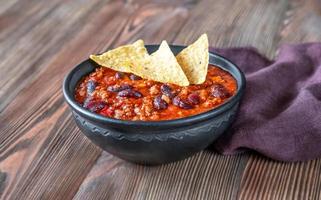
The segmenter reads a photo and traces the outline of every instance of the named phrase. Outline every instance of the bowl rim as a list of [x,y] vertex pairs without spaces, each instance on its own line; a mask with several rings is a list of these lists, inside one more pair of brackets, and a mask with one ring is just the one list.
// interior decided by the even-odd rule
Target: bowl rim
[[[245,90],[246,80],[244,75],[237,65],[232,62],[228,59],[220,55],[213,52],[209,51],[209,57],[217,57],[221,59],[229,65],[235,68],[236,71],[240,77],[240,83],[238,83],[238,88],[236,94],[219,106],[204,112],[194,115],[186,117],[176,119],[168,120],[150,121],[146,121],[136,120],[138,121],[122,120],[113,118],[109,118],[90,111],[82,107],[76,102],[73,99],[74,91],[69,91],[69,83],[75,72],[78,71],[81,65],[91,59],[86,59],[75,66],[65,77],[63,81],[63,94],[66,101],[73,110],[87,118],[93,119],[102,123],[110,123],[118,125],[125,125],[132,126],[130,125],[139,126],[146,126],[150,127],[163,126],[175,126],[191,124],[191,123],[205,120],[212,117],[217,116],[224,112],[230,108],[238,102],[241,98]],[[184,48],[187,46],[181,45],[169,45],[170,47],[177,48]],[[150,44],[145,46],[146,48],[155,46],[159,46],[159,44]],[[216,64],[210,62],[208,63],[219,67],[227,71],[225,68]],[[237,76],[229,72],[233,77]],[[82,78],[81,76],[78,81]]]

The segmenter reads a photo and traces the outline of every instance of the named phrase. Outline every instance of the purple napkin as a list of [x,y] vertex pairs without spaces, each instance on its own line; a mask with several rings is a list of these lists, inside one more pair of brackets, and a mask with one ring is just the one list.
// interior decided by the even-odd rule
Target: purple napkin
[[308,43],[310,44],[290,45],[285,45],[280,48],[279,53],[276,60],[272,61],[263,56],[254,48],[211,49],[214,52],[226,57],[239,66],[246,76],[247,82],[246,91],[236,120],[228,132],[217,140],[213,147],[223,154],[233,154],[249,150],[253,150],[273,159],[284,161],[304,161],[321,157],[321,43]]

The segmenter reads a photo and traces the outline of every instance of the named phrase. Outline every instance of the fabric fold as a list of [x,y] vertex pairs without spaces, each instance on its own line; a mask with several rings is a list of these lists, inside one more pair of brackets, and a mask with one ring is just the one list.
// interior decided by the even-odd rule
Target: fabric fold
[[221,137],[216,141],[213,147],[223,154],[233,154],[249,150],[253,150],[270,158],[282,161],[302,161],[309,160],[321,157],[321,43],[306,43],[308,44],[284,45],[279,49],[279,53],[274,60],[270,60],[259,53],[256,49],[251,47],[220,49],[211,48],[210,50],[229,59],[237,65],[245,74],[247,82],[246,91],[239,110],[237,118],[230,129]]

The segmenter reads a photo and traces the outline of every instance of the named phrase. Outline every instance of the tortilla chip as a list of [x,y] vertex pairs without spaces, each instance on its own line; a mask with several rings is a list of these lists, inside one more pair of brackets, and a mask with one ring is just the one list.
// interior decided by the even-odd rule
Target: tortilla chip
[[177,60],[191,84],[199,84],[203,83],[206,79],[207,72],[209,60],[208,43],[208,38],[206,34],[204,34],[200,36],[198,40],[181,51],[176,57]]
[[163,41],[160,46],[158,50],[151,55],[149,59],[146,60],[136,67],[132,67],[131,71],[135,74],[143,78],[152,80],[164,83],[172,83],[181,86],[188,86],[189,82],[182,69],[178,63],[174,55],[171,50],[166,41]]
[[126,72],[132,72],[131,67],[135,66],[142,60],[148,59],[149,55],[144,45],[144,44],[143,40],[139,40],[134,43],[129,45],[121,46],[115,49],[106,52],[101,55],[90,55],[90,58],[98,64],[102,66],[110,68],[117,71]]

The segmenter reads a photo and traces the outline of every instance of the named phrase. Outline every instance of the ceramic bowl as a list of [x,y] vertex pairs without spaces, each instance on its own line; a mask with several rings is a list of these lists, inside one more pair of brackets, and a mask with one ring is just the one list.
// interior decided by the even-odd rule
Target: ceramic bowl
[[[209,111],[196,115],[180,119],[163,121],[126,121],[105,117],[87,110],[79,105],[74,98],[74,92],[78,82],[85,76],[94,70],[97,65],[89,59],[84,61],[72,69],[67,75],[64,80],[63,87],[63,93],[66,101],[71,109],[74,118],[81,131],[95,144],[104,150],[122,159],[141,164],[161,164],[180,160],[188,157],[206,148],[221,135],[230,126],[234,119],[242,96],[245,88],[245,79],[243,73],[239,70],[237,66],[225,58],[214,53],[209,53],[209,63],[219,67],[229,72],[236,79],[238,86],[236,94],[223,104]],[[176,54],[182,50],[185,46],[170,45],[172,51]],[[160,45],[146,45],[148,52],[151,53],[157,50]]]

